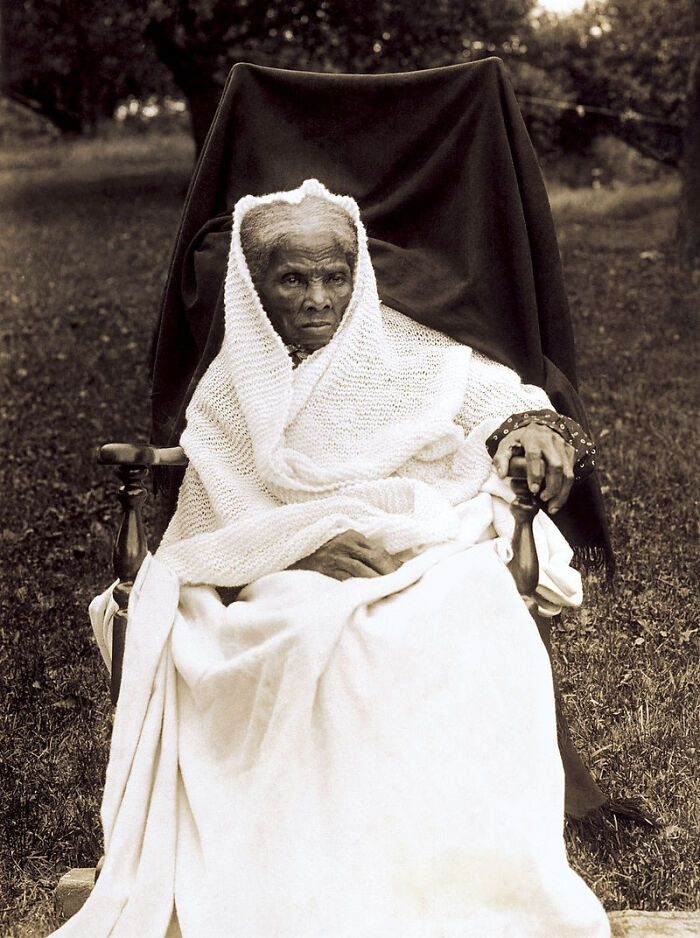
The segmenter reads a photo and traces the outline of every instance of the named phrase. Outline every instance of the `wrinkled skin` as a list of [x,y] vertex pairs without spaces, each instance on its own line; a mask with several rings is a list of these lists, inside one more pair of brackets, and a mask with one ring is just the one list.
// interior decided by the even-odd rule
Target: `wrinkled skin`
[[558,434],[548,427],[533,422],[512,432],[501,440],[494,456],[493,465],[499,478],[506,478],[512,451],[516,446],[522,447],[525,453],[528,485],[532,494],[539,494],[539,498],[547,504],[548,514],[554,514],[566,503],[574,478],[575,449]]
[[331,232],[324,230],[293,231],[286,244],[273,252],[270,263],[255,285],[263,306],[274,328],[286,344],[300,346],[312,352],[326,345],[335,334],[350,301],[353,287],[353,275],[345,255]]
[[[255,285],[264,308],[273,326],[285,343],[314,351],[328,344],[338,328],[351,298],[353,286],[353,274],[346,257],[331,233],[321,227],[291,233],[285,245],[273,252],[270,263]],[[513,447],[520,445],[525,451],[529,488],[547,504],[548,513],[553,514],[566,502],[573,479],[574,449],[550,428],[533,423],[513,432],[499,444],[493,463],[498,476],[505,479]],[[366,538],[358,532],[349,530],[333,538],[308,556],[298,561],[289,568],[313,570],[339,580],[355,577],[375,577],[394,572],[400,565],[379,542]]]
[[385,550],[378,541],[366,538],[356,531],[348,530],[328,541],[313,553],[292,565],[289,569],[303,569],[316,571],[339,580],[343,580],[353,577],[375,577],[393,572],[399,568],[401,564]]

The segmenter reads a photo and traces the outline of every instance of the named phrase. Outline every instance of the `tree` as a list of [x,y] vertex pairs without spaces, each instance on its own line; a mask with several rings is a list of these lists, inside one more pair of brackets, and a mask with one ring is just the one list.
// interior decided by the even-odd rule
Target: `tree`
[[290,68],[369,72],[413,69],[451,63],[507,50],[514,35],[527,29],[527,18],[536,0],[435,0],[430,4],[417,0],[171,0],[4,0],[3,27],[5,45],[3,90],[42,111],[65,130],[89,131],[101,116],[111,114],[119,99],[180,89],[189,103],[195,140],[201,146],[229,69],[239,60]]
[[527,57],[568,89],[567,98],[575,105],[594,105],[593,112],[572,109],[562,112],[560,131],[564,148],[585,150],[595,136],[602,133],[617,136],[646,155],[662,162],[677,166],[681,151],[684,104],[689,64],[693,51],[693,33],[689,7],[686,0],[596,0],[566,17],[541,17],[535,21]]
[[101,116],[111,116],[117,103],[130,95],[173,91],[172,80],[143,34],[146,24],[143,6],[136,0],[23,0],[4,0],[2,9],[3,55],[3,92],[31,106],[53,120],[62,130],[80,133],[92,130]]
[[570,110],[563,112],[558,133],[564,148],[584,150],[598,133],[614,134],[649,157],[681,168],[683,181],[677,233],[680,264],[691,268],[700,266],[700,0],[596,0],[585,5],[584,9],[565,18],[542,17],[535,22],[528,56],[569,91],[564,94],[573,104],[594,105],[600,112]]
[[337,72],[359,72],[400,71],[453,63],[500,52],[519,30],[525,30],[535,0],[493,0],[488,5],[476,0],[438,0],[428,5],[422,0],[294,0],[290,3],[283,0],[152,0],[148,8],[149,23],[145,32],[189,102],[196,143],[200,148],[229,70],[238,60],[281,67]]
[[679,260],[682,267],[696,271],[700,270],[700,0],[694,0],[693,21],[694,53],[690,71],[686,104],[686,130],[682,163],[683,181],[677,233]]

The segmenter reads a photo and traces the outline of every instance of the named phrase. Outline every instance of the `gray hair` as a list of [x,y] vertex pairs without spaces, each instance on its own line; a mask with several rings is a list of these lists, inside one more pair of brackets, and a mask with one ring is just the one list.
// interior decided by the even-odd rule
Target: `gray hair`
[[357,255],[357,230],[353,218],[336,203],[316,195],[308,195],[298,204],[280,201],[259,204],[248,211],[242,220],[240,232],[242,248],[253,282],[257,283],[264,273],[275,250],[284,246],[294,232],[322,224],[328,229],[338,247],[343,253],[350,268],[354,272]]

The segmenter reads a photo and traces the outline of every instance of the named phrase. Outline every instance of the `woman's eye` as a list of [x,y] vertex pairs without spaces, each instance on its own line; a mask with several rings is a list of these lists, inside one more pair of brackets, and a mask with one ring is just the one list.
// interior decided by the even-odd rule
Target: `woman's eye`
[[295,274],[286,274],[283,278],[283,283],[289,285],[297,285],[301,283],[301,280],[299,276]]
[[345,275],[339,273],[331,276],[330,280],[332,283],[337,285],[344,284],[346,281]]

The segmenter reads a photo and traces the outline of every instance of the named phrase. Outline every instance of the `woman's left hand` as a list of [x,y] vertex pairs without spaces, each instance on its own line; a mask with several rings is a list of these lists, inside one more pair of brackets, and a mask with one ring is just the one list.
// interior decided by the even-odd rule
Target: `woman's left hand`
[[547,504],[548,514],[554,514],[564,505],[569,495],[574,478],[575,449],[557,433],[544,425],[533,422],[510,433],[500,441],[493,459],[493,467],[500,478],[506,478],[513,449],[520,446],[524,451],[527,468],[527,480],[530,491]]

